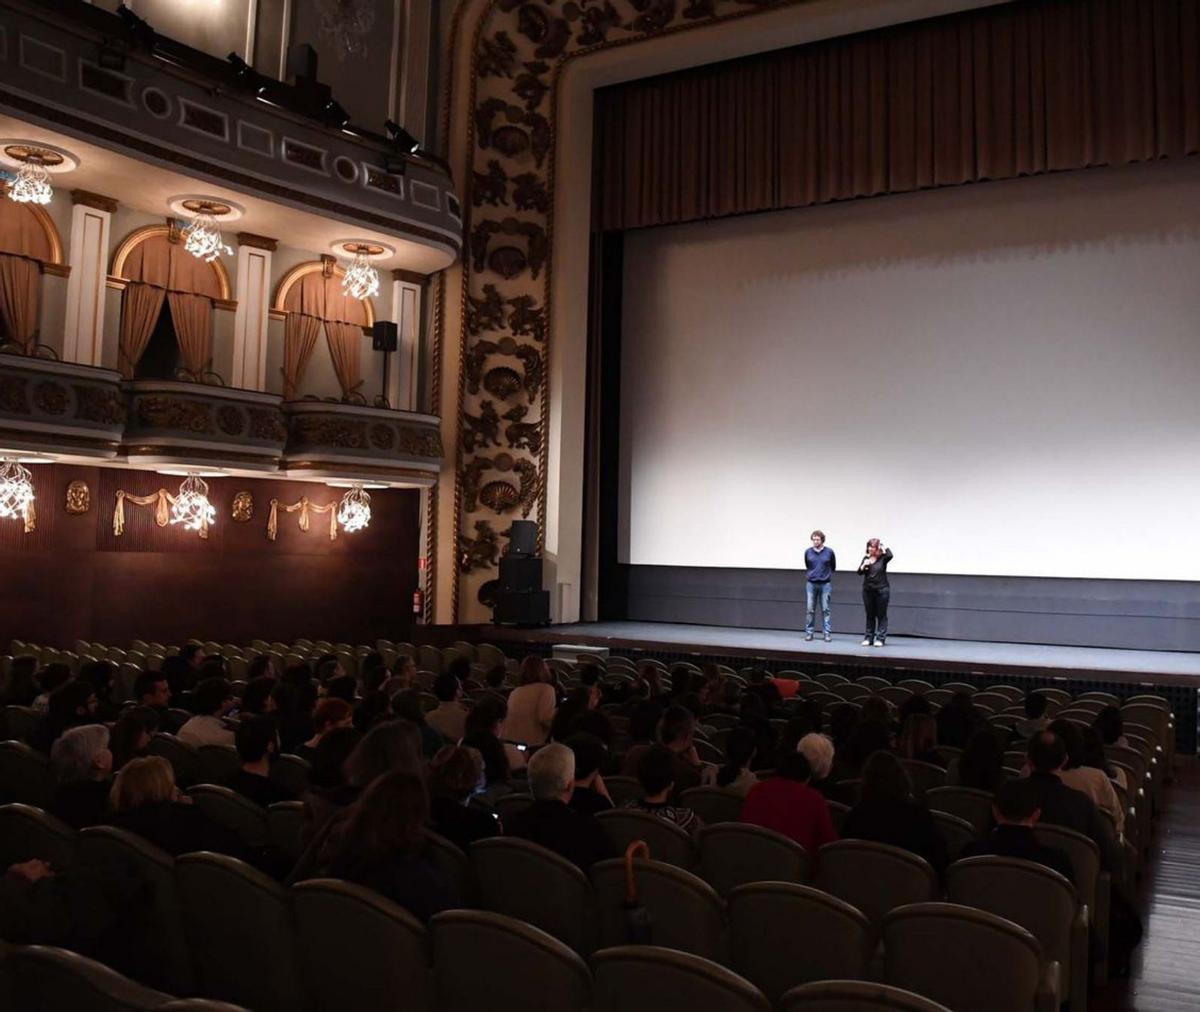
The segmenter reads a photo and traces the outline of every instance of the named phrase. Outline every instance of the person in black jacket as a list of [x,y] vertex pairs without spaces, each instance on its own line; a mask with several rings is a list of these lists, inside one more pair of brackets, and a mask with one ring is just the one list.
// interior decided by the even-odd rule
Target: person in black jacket
[[879,538],[871,538],[866,544],[866,551],[857,571],[863,578],[862,594],[866,616],[866,632],[860,646],[884,647],[888,629],[888,606],[890,598],[890,587],[886,568],[894,556],[892,551],[884,547]]
[[945,845],[928,810],[913,800],[911,781],[897,758],[888,751],[878,751],[870,756],[863,768],[861,795],[860,800],[847,815],[841,833],[843,839],[857,838],[900,847],[924,858],[939,872],[946,863]]
[[434,831],[449,840],[465,852],[474,841],[499,835],[501,831],[497,818],[488,812],[471,806],[469,802],[473,794],[484,785],[484,768],[482,756],[476,749],[457,745],[445,745],[433,758],[430,764],[431,822]]
[[969,842],[960,853],[961,858],[990,855],[1026,860],[1038,863],[1060,873],[1070,882],[1074,882],[1073,869],[1069,855],[1057,848],[1043,846],[1037,842],[1033,829],[1042,814],[1038,804],[1038,790],[1026,779],[1015,779],[1004,782],[994,796],[992,808],[996,826],[988,837]]

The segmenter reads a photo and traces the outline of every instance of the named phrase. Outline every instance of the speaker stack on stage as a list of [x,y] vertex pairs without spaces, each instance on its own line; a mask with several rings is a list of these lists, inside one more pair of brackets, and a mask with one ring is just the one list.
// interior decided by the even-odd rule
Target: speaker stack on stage
[[508,550],[499,563],[499,587],[494,608],[494,620],[496,624],[529,625],[544,625],[549,623],[550,613],[549,591],[542,589],[543,559],[536,554],[537,526],[533,521],[513,521],[509,536]]

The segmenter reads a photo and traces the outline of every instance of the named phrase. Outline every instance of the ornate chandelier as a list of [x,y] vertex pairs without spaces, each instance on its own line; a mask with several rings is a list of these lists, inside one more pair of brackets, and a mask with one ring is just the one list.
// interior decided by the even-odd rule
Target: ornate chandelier
[[354,258],[346,268],[342,281],[342,287],[345,294],[357,300],[376,297],[380,290],[380,280],[378,271],[371,264],[369,258],[379,256],[386,251],[376,244],[348,242],[342,245],[345,252],[352,253]]
[[49,204],[54,196],[50,180],[50,171],[67,171],[77,164],[67,152],[25,141],[4,141],[1,162],[15,168],[15,175],[8,188],[8,197],[15,202],[43,205]]
[[370,496],[361,485],[355,485],[345,492],[341,500],[337,514],[337,521],[346,532],[353,533],[368,527],[371,517]]
[[43,165],[39,162],[31,160],[22,165],[17,171],[15,179],[10,185],[8,194],[11,200],[21,203],[49,204],[53,196],[53,190],[50,183],[49,174]]
[[203,199],[183,200],[182,207],[195,215],[181,234],[185,249],[197,258],[210,263],[221,255],[233,255],[234,249],[223,241],[216,219],[231,214],[232,209],[231,205],[216,201]]
[[0,519],[25,519],[35,498],[31,480],[31,472],[15,458],[4,458],[0,471]]
[[188,475],[181,484],[178,495],[171,507],[170,524],[183,524],[186,529],[198,531],[214,522],[216,518],[216,511],[209,501],[207,483],[194,473]]

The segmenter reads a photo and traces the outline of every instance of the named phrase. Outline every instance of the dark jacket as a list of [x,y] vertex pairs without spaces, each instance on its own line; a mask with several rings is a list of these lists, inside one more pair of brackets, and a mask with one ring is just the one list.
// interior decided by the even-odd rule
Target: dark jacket
[[377,892],[404,908],[424,923],[436,913],[459,906],[461,901],[449,879],[426,858],[397,855],[385,863],[369,866],[356,865],[336,859],[323,868],[323,874],[353,882]]
[[56,789],[50,809],[51,813],[77,830],[105,822],[108,806],[108,799],[111,783],[106,781],[84,781],[61,785]]
[[459,802],[450,797],[434,796],[430,802],[432,827],[435,832],[449,840],[465,852],[474,841],[500,835],[501,831],[499,822],[492,814]]
[[912,801],[868,800],[855,805],[847,815],[841,831],[842,839],[853,838],[867,840],[899,847],[925,858],[938,871],[946,865],[946,848],[930,813],[926,808]]
[[996,856],[1026,860],[1041,864],[1060,873],[1070,882],[1074,881],[1072,864],[1068,855],[1059,849],[1043,846],[1037,842],[1031,827],[1016,825],[1001,825],[996,827],[988,837],[968,843],[959,854],[961,858],[981,856]]
[[1093,840],[1099,848],[1102,869],[1116,873],[1120,867],[1120,853],[1112,834],[1093,802],[1086,795],[1063,784],[1054,774],[1033,772],[1028,779],[1037,789],[1038,803],[1041,810],[1040,821],[1045,824],[1061,826],[1078,832]]
[[240,857],[244,856],[245,848],[235,834],[213,821],[194,805],[174,802],[153,802],[113,814],[108,821],[114,827],[136,834],[173,856],[200,850],[209,850]]
[[242,769],[229,780],[228,785],[234,791],[264,808],[278,802],[296,800],[287,790],[268,776],[251,773]]
[[593,816],[603,811],[611,810],[614,806],[608,798],[591,788],[576,786],[569,805],[573,809],[579,812]]
[[575,811],[563,801],[536,801],[513,818],[510,825],[505,826],[507,834],[529,840],[551,850],[574,863],[585,872],[597,861],[617,856],[616,850],[598,820],[593,816]]

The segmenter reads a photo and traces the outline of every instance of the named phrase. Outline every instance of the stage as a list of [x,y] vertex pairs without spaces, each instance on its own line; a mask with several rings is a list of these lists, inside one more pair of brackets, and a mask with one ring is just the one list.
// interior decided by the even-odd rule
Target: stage
[[852,677],[873,674],[889,677],[923,677],[937,684],[960,679],[981,685],[1002,680],[1027,688],[1055,684],[1075,693],[1097,688],[1123,696],[1152,691],[1169,698],[1176,715],[1180,751],[1195,749],[1197,693],[1200,688],[1200,654],[1193,653],[889,636],[885,648],[860,647],[861,635],[835,633],[832,642],[826,644],[819,634],[809,643],[799,631],[618,621],[562,625],[531,629],[487,627],[477,633],[482,640],[504,644],[526,643],[548,652],[557,645],[576,645],[608,648],[614,655],[655,657],[664,660],[719,661],[739,668],[760,657],[771,671],[797,670],[810,675],[831,670]]

